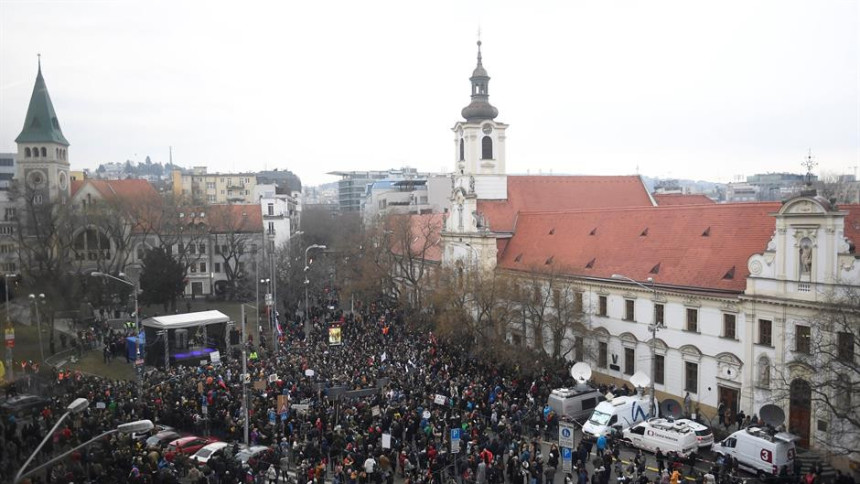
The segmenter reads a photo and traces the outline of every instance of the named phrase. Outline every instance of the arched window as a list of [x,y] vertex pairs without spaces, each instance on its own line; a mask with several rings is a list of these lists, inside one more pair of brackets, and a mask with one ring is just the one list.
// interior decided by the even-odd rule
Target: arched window
[[60,158],[60,152],[59,148],[55,148],[55,158]]
[[106,235],[100,231],[94,228],[88,228],[77,235],[74,241],[73,248],[76,254],[77,260],[88,260],[93,261],[101,259],[110,259],[111,246],[110,241]]
[[768,357],[763,355],[759,358],[757,368],[757,380],[758,386],[765,388],[770,388],[771,372],[771,366],[770,361]]
[[47,151],[45,147],[41,147],[41,157],[47,157]]
[[464,161],[465,148],[464,145],[464,139],[461,138],[459,144],[459,161]]
[[28,146],[26,149],[25,147],[25,157],[27,158],[31,157],[31,150]]
[[491,136],[484,136],[482,139],[482,159],[493,159],[493,144]]

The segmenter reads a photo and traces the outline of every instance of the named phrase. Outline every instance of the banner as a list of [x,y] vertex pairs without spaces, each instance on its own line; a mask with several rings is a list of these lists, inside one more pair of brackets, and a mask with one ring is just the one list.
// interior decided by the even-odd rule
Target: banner
[[342,339],[342,331],[341,327],[337,326],[333,326],[328,328],[329,336],[329,346],[341,345],[343,344]]

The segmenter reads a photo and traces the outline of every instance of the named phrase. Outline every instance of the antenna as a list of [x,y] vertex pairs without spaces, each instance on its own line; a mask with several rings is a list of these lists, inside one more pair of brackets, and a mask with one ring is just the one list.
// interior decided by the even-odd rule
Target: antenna
[[650,384],[651,380],[645,373],[641,371],[637,371],[628,379],[634,387],[641,388],[647,388]]
[[578,362],[572,366],[570,370],[570,374],[578,384],[584,384],[590,379],[592,375],[592,371],[588,363],[582,362]]
[[775,428],[783,424],[785,420],[785,413],[781,408],[773,404],[766,404],[759,411],[760,418],[768,425]]
[[670,418],[676,419],[682,416],[682,408],[680,403],[673,399],[666,399],[660,402],[659,409],[660,415],[661,417]]

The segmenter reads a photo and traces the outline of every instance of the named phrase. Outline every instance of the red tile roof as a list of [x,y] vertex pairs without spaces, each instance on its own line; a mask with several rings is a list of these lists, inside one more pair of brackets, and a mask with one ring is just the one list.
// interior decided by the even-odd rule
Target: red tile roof
[[518,212],[561,211],[596,208],[629,207],[651,207],[653,203],[639,176],[507,176],[507,201],[478,201],[478,211],[482,213],[488,221],[492,230],[499,232],[513,232]]
[[94,187],[102,196],[105,200],[110,201],[117,200],[131,203],[152,202],[156,202],[160,203],[160,197],[158,193],[149,181],[141,179],[109,180],[90,179],[85,180],[78,180],[72,181],[70,188],[71,196],[73,196],[84,186],[88,184]]
[[654,194],[653,197],[659,206],[689,205],[708,204],[715,204],[713,200],[702,194]]
[[860,204],[838,204],[837,209],[841,211],[848,211],[845,221],[844,236],[848,238],[853,247],[860,243]]
[[[441,232],[444,226],[444,215],[440,213],[429,213],[431,214],[401,215],[392,215],[386,221],[387,228],[392,232],[392,252],[399,254],[406,252],[405,247],[402,243],[398,243],[398,240],[402,241],[404,237],[411,237],[410,250],[413,257],[435,262],[440,262],[442,257],[441,238]],[[407,226],[399,225],[404,222],[408,222]]]
[[779,210],[781,203],[746,203],[741,204],[680,205],[667,207],[631,208],[544,213],[520,213],[515,233],[499,260],[499,267],[514,270],[528,270],[545,267],[550,257],[552,266],[566,274],[607,278],[614,274],[622,274],[642,282],[651,276],[658,284],[742,292],[748,276],[747,262],[751,254],[763,252],[774,231],[775,218],[771,215]]
[[211,233],[253,233],[257,232],[262,233],[263,229],[263,218],[260,204],[214,204],[203,207],[207,215],[203,218],[196,219],[208,225]]

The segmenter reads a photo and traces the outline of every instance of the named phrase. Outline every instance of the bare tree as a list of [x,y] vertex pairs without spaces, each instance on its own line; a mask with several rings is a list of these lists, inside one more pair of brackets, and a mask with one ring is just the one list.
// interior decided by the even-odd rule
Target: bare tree
[[393,289],[404,306],[416,312],[423,307],[424,290],[422,286],[425,278],[441,259],[440,236],[442,225],[442,214],[428,214],[424,215],[390,215],[383,220],[383,247],[387,247],[388,251],[385,255],[390,258],[393,281]]
[[221,261],[227,280],[227,291],[229,299],[241,299],[246,297],[251,291],[250,279],[244,263],[249,258],[245,256],[246,252],[256,257],[262,234],[262,226],[254,223],[260,219],[259,207],[255,206],[231,205],[209,205],[208,210],[208,227],[213,245],[213,252],[216,258]]

